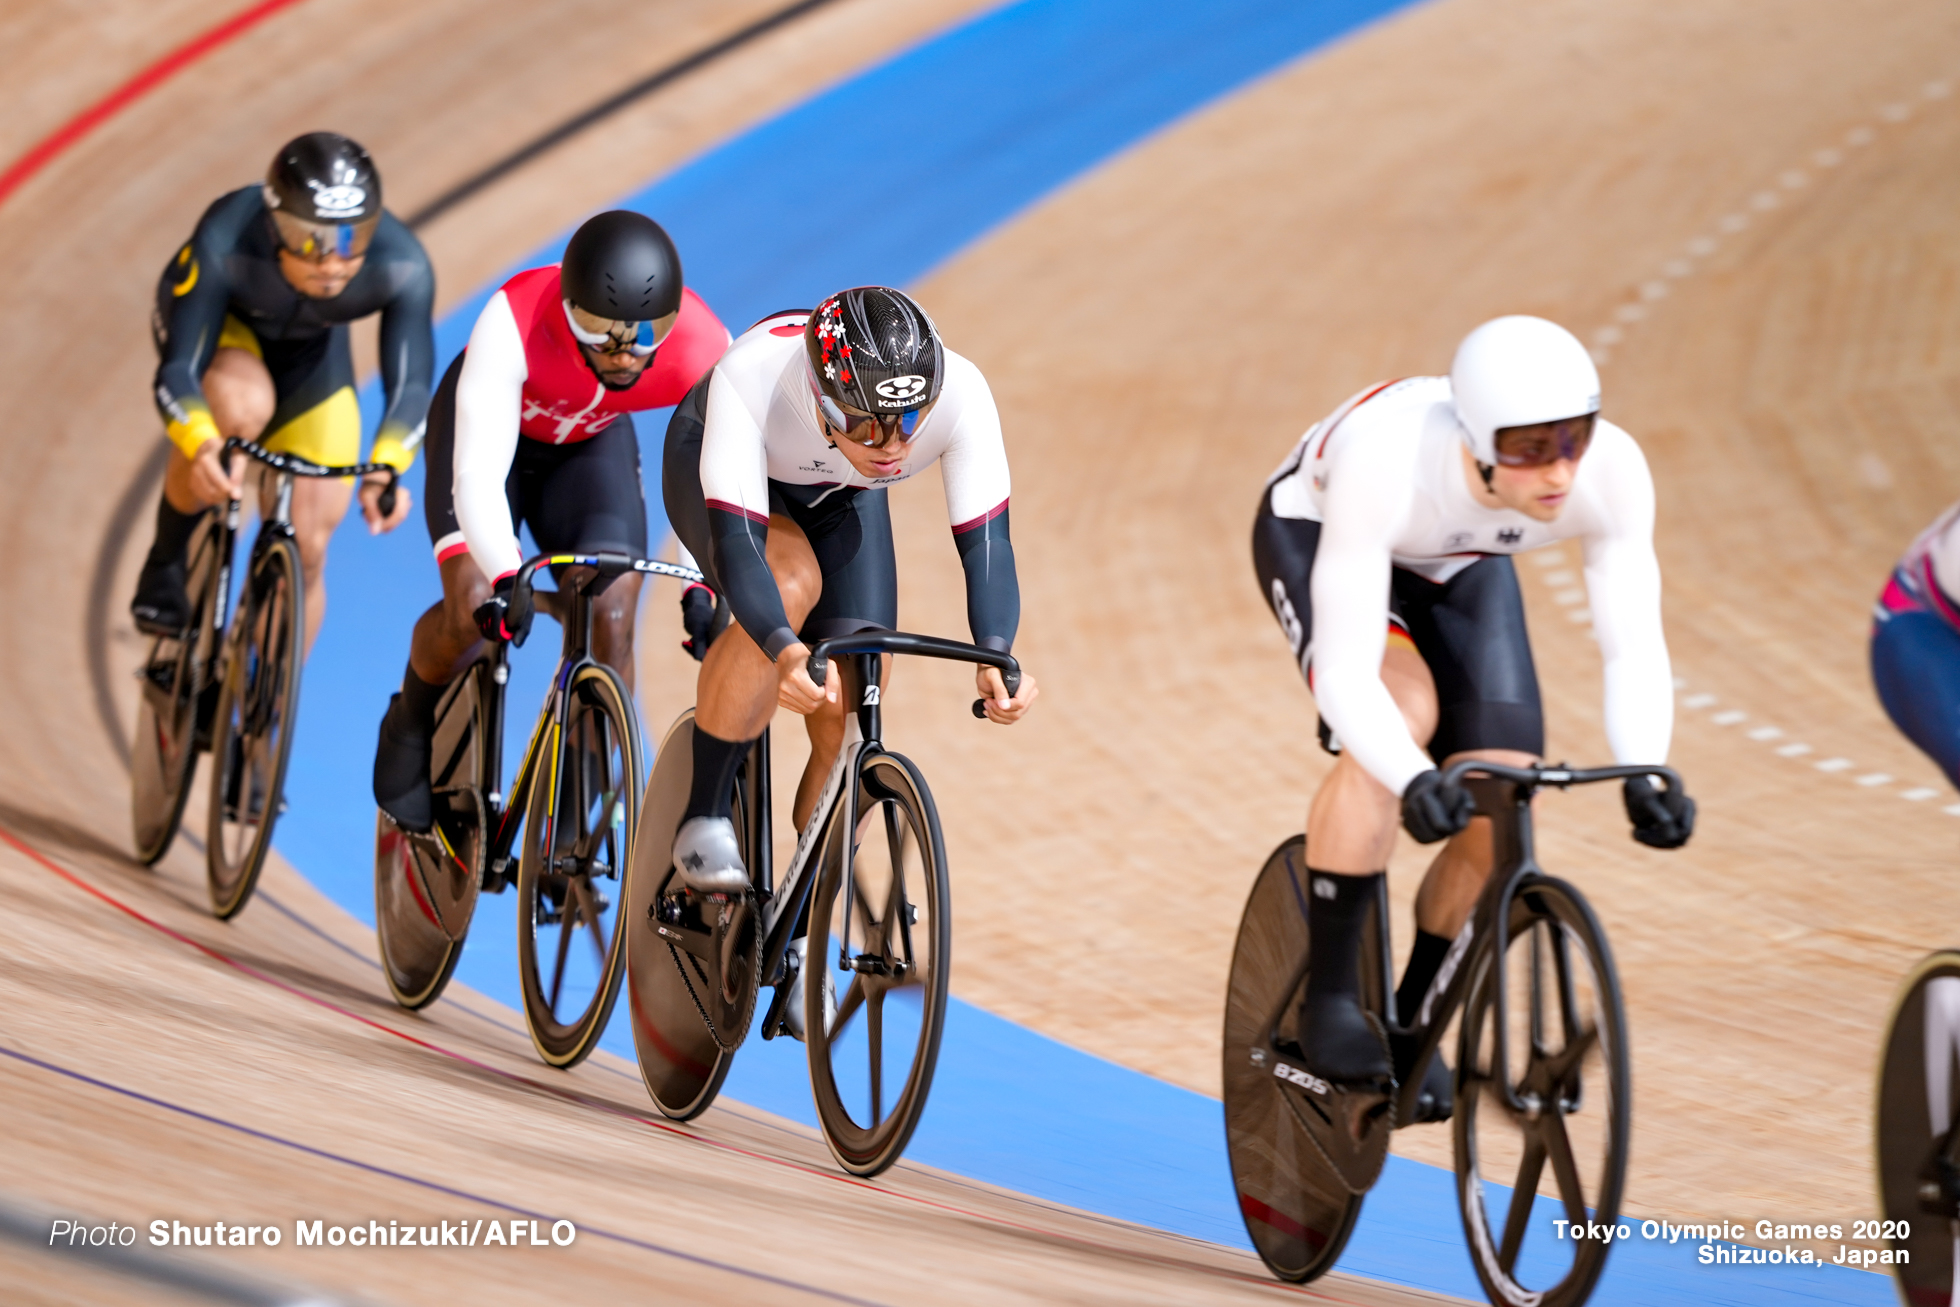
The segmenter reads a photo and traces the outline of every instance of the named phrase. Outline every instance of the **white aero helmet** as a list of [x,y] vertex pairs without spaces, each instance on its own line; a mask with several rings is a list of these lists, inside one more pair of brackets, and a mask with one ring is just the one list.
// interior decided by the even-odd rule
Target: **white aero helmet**
[[1595,364],[1582,344],[1569,331],[1543,318],[1514,314],[1490,320],[1470,332],[1457,348],[1450,374],[1455,409],[1470,450],[1480,465],[1495,465],[1494,433],[1501,428],[1553,421],[1596,413],[1600,406],[1600,383]]

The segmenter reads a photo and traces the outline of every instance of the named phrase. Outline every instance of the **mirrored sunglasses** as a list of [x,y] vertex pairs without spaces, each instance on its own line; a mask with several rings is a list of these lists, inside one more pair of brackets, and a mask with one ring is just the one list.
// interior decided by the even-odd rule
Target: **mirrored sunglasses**
[[1587,451],[1594,432],[1595,416],[1590,415],[1544,423],[1502,428],[1494,433],[1494,450],[1497,462],[1505,467],[1539,467],[1565,460],[1578,461]]
[[651,321],[627,321],[602,318],[589,313],[564,300],[567,321],[573,335],[580,343],[607,353],[627,352],[643,358],[651,355],[672,331],[678,318],[678,311]]
[[306,262],[320,263],[331,257],[354,259],[364,255],[378,225],[380,214],[354,223],[322,223],[310,221],[280,210],[273,210],[272,215],[281,245],[291,255]]

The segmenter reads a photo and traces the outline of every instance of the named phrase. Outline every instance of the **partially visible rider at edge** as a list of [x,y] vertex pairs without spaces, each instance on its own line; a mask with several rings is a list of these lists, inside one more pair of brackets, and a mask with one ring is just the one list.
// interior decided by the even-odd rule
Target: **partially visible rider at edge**
[[[1599,418],[1600,384],[1592,359],[1569,332],[1543,319],[1511,315],[1481,325],[1460,344],[1449,376],[1407,378],[1360,392],[1310,429],[1267,484],[1253,531],[1254,564],[1263,594],[1286,633],[1320,711],[1322,742],[1338,759],[1313,800],[1307,825],[1309,972],[1300,1020],[1303,1063],[1332,1083],[1373,1088],[1423,1075],[1418,1121],[1449,1115],[1450,1079],[1440,1057],[1417,1069],[1410,1041],[1388,1041],[1362,1008],[1357,976],[1362,933],[1393,847],[1398,819],[1420,843],[1449,840],[1428,870],[1416,902],[1416,937],[1393,1008],[1404,1024],[1413,1019],[1493,868],[1492,834],[1466,787],[1445,784],[1438,768],[1465,757],[1529,766],[1544,752],[1543,712],[1512,555],[1571,538],[1581,542],[1590,607],[1604,662],[1604,719],[1612,753],[1619,763],[1664,764],[1672,733],[1673,687],[1661,620],[1659,569],[1652,544],[1655,493],[1643,453],[1625,430]],[[1694,805],[1687,795],[1634,777],[1623,788],[1635,840],[1662,849],[1682,846],[1693,831]]]
[[1881,703],[1897,727],[1939,766],[1951,783],[1960,786],[1960,598],[1960,527],[1960,503],[1948,508],[1918,536],[1899,561],[1876,602],[1870,641],[1871,672]]
[[[465,350],[444,374],[430,409],[425,514],[444,595],[417,620],[404,679],[381,724],[373,778],[376,802],[405,829],[427,832],[432,819],[428,772],[436,707],[446,684],[474,658],[479,640],[523,641],[529,621],[512,615],[509,600],[522,557],[516,531],[526,524],[542,552],[648,554],[648,526],[633,412],[676,405],[728,346],[729,332],[700,298],[684,286],[680,258],[665,230],[645,215],[616,209],[588,219],[569,240],[562,263],[521,271],[493,295],[480,314]],[[633,686],[633,633],[641,576],[631,572],[614,580],[593,604],[593,654]],[[684,598],[696,644],[703,644],[714,597],[696,587]],[[576,583],[582,569],[569,569],[560,585]]]
[[[278,151],[264,182],[233,191],[211,205],[160,277],[153,328],[160,359],[153,390],[171,442],[154,537],[130,609],[139,629],[151,635],[177,635],[189,620],[185,567],[188,541],[206,510],[241,495],[249,461],[235,454],[228,469],[219,458],[224,439],[235,437],[326,466],[360,463],[361,425],[347,324],[379,312],[381,375],[386,403],[370,459],[406,471],[422,434],[433,374],[433,272],[421,244],[382,204],[381,180],[365,149],[342,135],[318,131],[297,138]],[[325,610],[324,566],[329,542],[350,504],[349,481],[296,479],[290,510],[304,574],[308,648],[318,632]],[[378,509],[386,475],[371,474],[360,488],[361,510],[371,532],[389,532],[406,519],[411,497],[399,488],[392,515]],[[262,501],[272,494],[269,473],[258,479]]]
[[[927,314],[901,291],[864,286],[832,294],[812,311],[779,312],[749,329],[677,409],[669,425],[664,458],[664,497],[675,532],[731,607],[735,621],[708,649],[697,692],[692,792],[674,846],[675,866],[697,891],[738,893],[749,884],[730,817],[736,770],[779,704],[804,715],[813,750],[796,795],[793,818],[798,828],[808,819],[845,734],[845,710],[835,669],[820,688],[807,673],[809,642],[897,625],[896,564],[886,488],[941,462],[951,533],[964,567],[969,625],[976,644],[1008,652],[1018,628],[1020,600],[1008,525],[1009,474],[997,408],[985,379],[973,362],[945,348]],[[989,719],[1005,725],[1021,720],[1039,691],[1028,675],[1011,698],[997,669],[981,668],[976,679]]]

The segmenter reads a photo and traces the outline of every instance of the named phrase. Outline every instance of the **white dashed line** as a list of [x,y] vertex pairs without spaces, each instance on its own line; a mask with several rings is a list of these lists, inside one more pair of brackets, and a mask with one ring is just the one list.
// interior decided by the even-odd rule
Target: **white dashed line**
[[1747,733],[1749,739],[1761,742],[1771,741],[1782,737],[1783,733],[1780,729],[1772,726],[1761,726],[1753,729]]
[[1705,693],[1700,693],[1687,697],[1682,701],[1683,707],[1693,710],[1697,710],[1711,706],[1718,701],[1716,695]]
[[1832,757],[1813,764],[1817,770],[1829,773],[1833,773],[1847,770],[1853,766],[1851,760],[1840,757]]
[[1739,710],[1729,710],[1713,715],[1710,720],[1714,725],[1725,727],[1739,723],[1747,719],[1747,714]]
[[1937,795],[1938,790],[1927,787],[1919,787],[1902,792],[1899,797],[1912,802],[1922,802]]
[[1779,756],[1789,758],[1799,757],[1813,752],[1812,746],[1804,743],[1792,743],[1778,748],[1774,752]]
[[1855,778],[1856,783],[1861,786],[1872,788],[1890,784],[1894,778],[1888,774],[1875,772],[1860,776]]

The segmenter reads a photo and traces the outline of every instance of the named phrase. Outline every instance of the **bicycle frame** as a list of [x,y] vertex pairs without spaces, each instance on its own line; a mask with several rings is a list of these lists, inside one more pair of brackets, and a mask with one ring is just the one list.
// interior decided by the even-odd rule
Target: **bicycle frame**
[[569,689],[578,670],[594,661],[590,655],[590,602],[620,576],[630,571],[700,582],[700,572],[678,565],[617,554],[559,554],[537,556],[522,564],[512,589],[512,610],[521,621],[534,607],[533,575],[542,567],[591,567],[594,572],[569,589],[571,610],[563,615],[561,652],[546,701],[527,743],[508,797],[500,791],[510,646],[498,643],[487,657],[489,687],[485,691],[486,728],[491,738],[479,742],[479,787],[493,835],[486,852],[486,889],[499,890],[513,879],[510,868],[517,831],[544,749],[553,732],[562,732],[569,710]]
[[[768,825],[770,800],[766,751],[758,744],[761,755],[752,774],[760,778],[751,819],[762,822],[757,832],[758,867],[752,869],[762,921],[763,943],[759,969],[765,985],[783,985],[782,963],[815,881],[817,854],[834,822],[842,821],[842,830],[855,832],[858,822],[858,787],[843,785],[865,757],[885,753],[882,743],[881,685],[882,655],[902,653],[997,667],[1011,695],[1020,684],[1019,664],[1010,655],[955,641],[898,632],[867,632],[820,641],[809,654],[808,671],[820,687],[827,681],[827,662],[838,656],[851,655],[854,675],[845,679],[843,692],[855,692],[858,699],[846,724],[845,736],[808,820],[802,829],[780,888],[775,887]],[[842,881],[847,896],[851,893],[855,839],[846,839],[841,853],[845,861]],[[788,992],[782,988],[764,1024],[765,1038],[772,1036]]]
[[[1580,770],[1562,766],[1521,768],[1467,759],[1444,772],[1445,784],[1464,783],[1476,798],[1478,815],[1490,818],[1493,825],[1493,868],[1472,912],[1452,942],[1411,1024],[1402,1024],[1389,1009],[1378,1014],[1388,1034],[1417,1039],[1416,1067],[1425,1065],[1440,1045],[1452,1018],[1464,1001],[1477,967],[1463,965],[1496,946],[1513,901],[1526,880],[1545,875],[1536,859],[1531,805],[1536,789],[1568,787],[1640,776],[1663,778],[1671,789],[1682,785],[1679,776],[1668,767],[1635,765]],[[1391,1010],[1395,991],[1388,908],[1384,887],[1376,911],[1380,993]],[[1500,984],[1495,990],[1493,1066],[1508,1066],[1507,990]],[[1266,1022],[1272,1043],[1311,962],[1303,956]],[[1413,1076],[1396,1088],[1396,1120],[1413,1120],[1422,1078]],[[1519,1097],[1507,1076],[1500,1079],[1506,1106],[1524,1115],[1540,1106]],[[1571,1010],[1570,972],[1559,958],[1562,1011]]]

